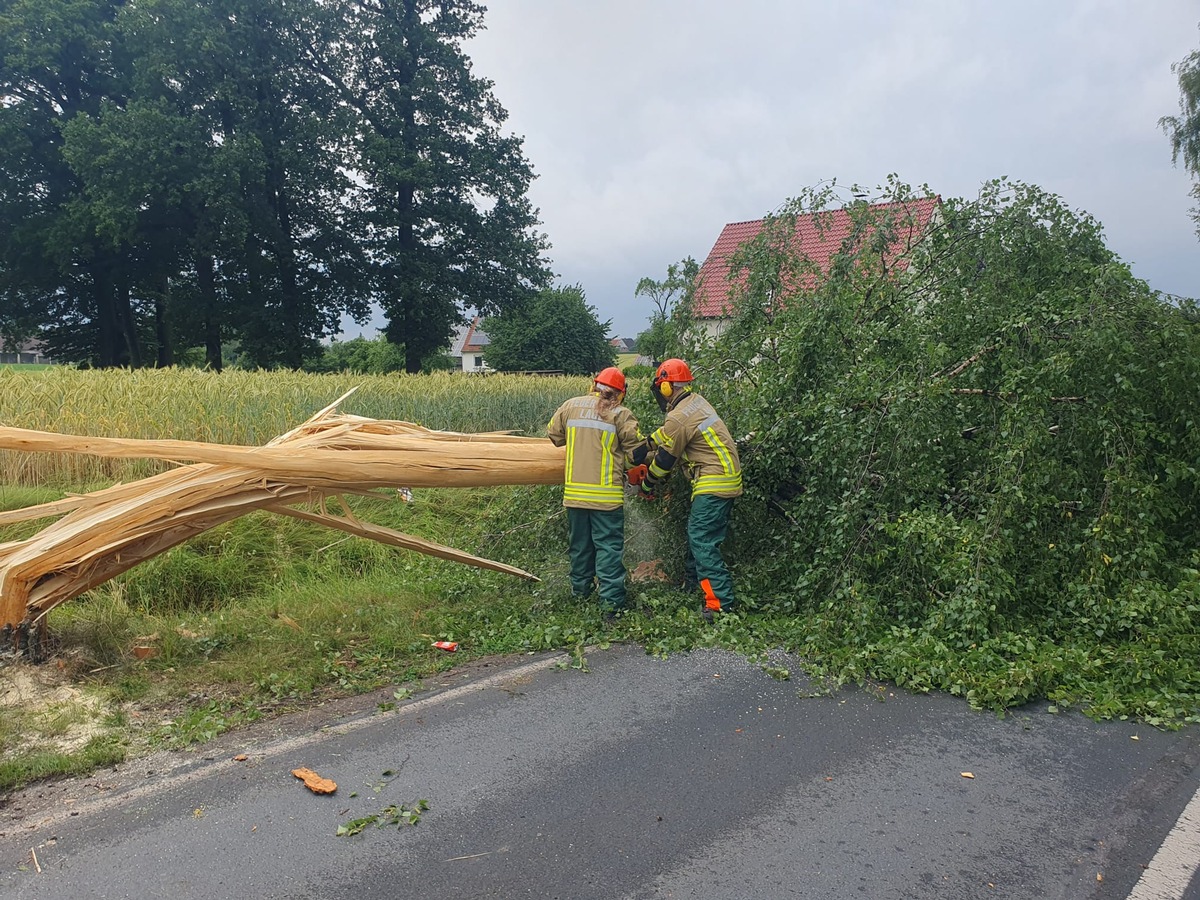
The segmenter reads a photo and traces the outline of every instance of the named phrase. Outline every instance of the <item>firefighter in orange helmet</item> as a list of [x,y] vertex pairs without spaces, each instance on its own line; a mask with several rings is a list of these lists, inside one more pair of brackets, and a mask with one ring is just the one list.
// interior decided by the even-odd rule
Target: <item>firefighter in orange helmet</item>
[[565,401],[548,422],[548,436],[555,446],[566,446],[563,504],[567,513],[569,536],[570,582],[573,595],[588,597],[598,582],[601,606],[607,617],[626,607],[624,551],[624,468],[632,464],[632,452],[644,443],[633,414],[622,405],[626,388],[625,375],[614,366],[599,371],[588,394]]
[[665,415],[664,424],[648,437],[650,460],[642,477],[638,467],[630,472],[630,482],[640,481],[641,497],[652,500],[657,489],[679,462],[691,485],[691,504],[687,528],[688,541],[685,568],[687,583],[701,587],[704,595],[703,616],[710,621],[715,611],[729,611],[735,604],[734,585],[720,549],[726,537],[734,498],[742,494],[742,472],[736,444],[724,422],[709,403],[692,389],[693,375],[685,361],[673,357],[662,362],[655,371],[651,391]]

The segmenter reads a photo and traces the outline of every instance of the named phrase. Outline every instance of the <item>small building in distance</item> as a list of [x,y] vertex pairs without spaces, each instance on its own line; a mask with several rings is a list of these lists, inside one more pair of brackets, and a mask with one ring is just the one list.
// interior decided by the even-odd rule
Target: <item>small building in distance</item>
[[45,355],[45,345],[40,340],[34,339],[27,340],[16,343],[10,343],[0,337],[0,364],[15,365],[33,364],[40,365],[50,364],[54,361]]
[[636,344],[635,339],[619,337],[615,337],[610,340],[611,345],[615,349],[617,353],[632,353],[636,352]]
[[481,328],[481,318],[475,315],[470,323],[456,328],[451,343],[450,356],[459,361],[461,369],[464,373],[482,373],[491,370],[485,359],[486,349],[490,341],[488,336]]

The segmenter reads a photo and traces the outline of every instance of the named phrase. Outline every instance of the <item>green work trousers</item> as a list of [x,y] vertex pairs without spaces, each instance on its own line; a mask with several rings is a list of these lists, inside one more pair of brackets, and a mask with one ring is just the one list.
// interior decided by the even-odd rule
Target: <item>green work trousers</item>
[[608,510],[584,509],[567,507],[569,535],[570,581],[573,594],[586,597],[592,593],[594,580],[598,582],[601,603],[608,611],[623,608],[626,602],[625,569],[623,560],[624,542],[624,507]]
[[699,494],[692,498],[687,527],[688,545],[685,561],[685,580],[690,585],[698,584],[705,589],[706,597],[712,596],[719,600],[721,609],[727,611],[736,604],[732,579],[721,553],[721,546],[727,534],[734,498],[719,497],[709,494]]

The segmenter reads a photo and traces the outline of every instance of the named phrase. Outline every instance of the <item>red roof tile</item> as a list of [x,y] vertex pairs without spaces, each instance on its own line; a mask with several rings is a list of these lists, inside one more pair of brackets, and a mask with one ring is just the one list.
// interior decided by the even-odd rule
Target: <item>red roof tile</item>
[[[742,245],[758,236],[766,219],[732,223],[725,226],[700,269],[695,297],[695,314],[697,318],[724,318],[730,313],[730,290],[744,284],[744,274],[730,278],[729,259]],[[827,269],[831,258],[840,247],[850,231],[852,220],[845,208],[797,216],[792,248],[808,257],[821,272]],[[894,209],[898,233],[891,262],[923,236],[940,201],[939,196],[904,202],[876,204],[870,208],[886,213]]]

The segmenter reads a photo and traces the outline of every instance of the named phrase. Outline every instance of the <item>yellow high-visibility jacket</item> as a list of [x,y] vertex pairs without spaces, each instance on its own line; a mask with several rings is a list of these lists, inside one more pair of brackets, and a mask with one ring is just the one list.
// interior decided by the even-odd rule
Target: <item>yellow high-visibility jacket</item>
[[619,405],[603,414],[598,408],[599,395],[594,392],[565,401],[553,415],[547,426],[549,438],[556,447],[566,445],[566,455],[563,506],[586,509],[612,509],[620,507],[624,500],[624,473],[627,466],[632,464],[630,453],[644,441],[638,430],[638,423],[629,409]]
[[743,492],[741,467],[736,445],[727,427],[711,405],[701,396],[690,391],[685,393],[669,408],[662,426],[650,435],[649,443],[655,452],[649,467],[649,484],[661,481],[674,466],[677,460],[682,462],[685,474],[692,483],[691,495],[707,494],[730,498],[740,496]]

